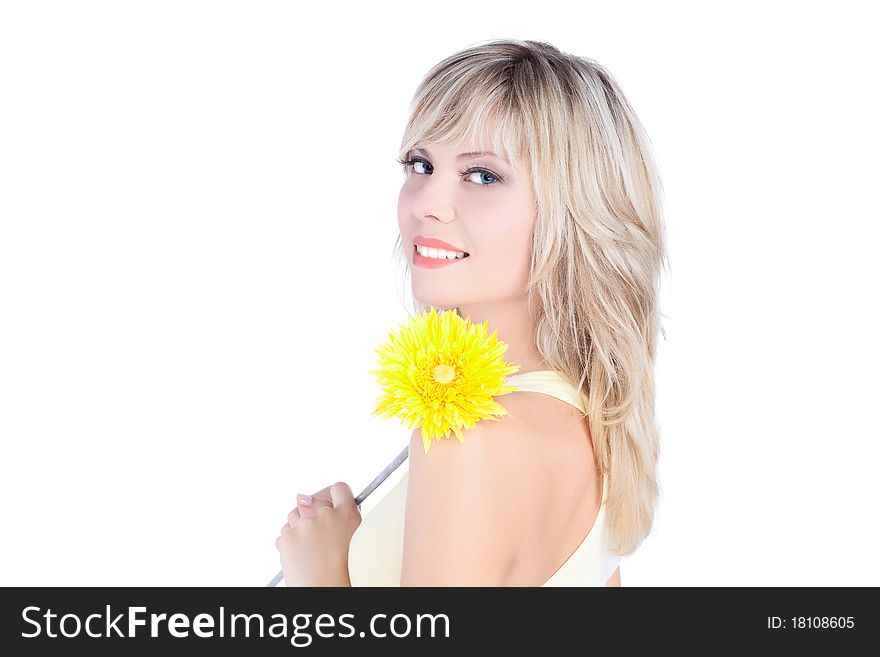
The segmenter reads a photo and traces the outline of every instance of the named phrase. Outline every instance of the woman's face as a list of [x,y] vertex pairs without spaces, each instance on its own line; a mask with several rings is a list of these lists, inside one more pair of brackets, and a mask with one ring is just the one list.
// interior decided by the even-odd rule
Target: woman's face
[[[406,177],[399,194],[398,221],[403,247],[408,256],[412,272],[412,289],[414,298],[427,307],[450,308],[503,300],[524,296],[529,273],[531,239],[537,211],[534,193],[528,173],[522,162],[508,163],[496,156],[472,154],[479,149],[464,141],[417,148],[407,154]],[[470,255],[440,267],[432,266],[437,260],[426,260],[417,253],[414,245],[420,237],[438,239]]]

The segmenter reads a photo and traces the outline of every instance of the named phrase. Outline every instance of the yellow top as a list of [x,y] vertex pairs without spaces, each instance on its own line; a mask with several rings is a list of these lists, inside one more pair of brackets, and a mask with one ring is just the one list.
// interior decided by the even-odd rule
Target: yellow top
[[[407,477],[407,471],[363,519],[351,539],[348,562],[352,587],[399,587],[402,560]],[[603,586],[618,566],[622,557],[610,551],[606,507],[608,486],[607,477],[603,477],[603,498],[598,514],[581,543],[543,586]],[[584,399],[577,387],[555,370],[540,370],[507,376],[505,381],[516,386],[519,391],[533,391],[553,396],[573,405],[586,415]]]

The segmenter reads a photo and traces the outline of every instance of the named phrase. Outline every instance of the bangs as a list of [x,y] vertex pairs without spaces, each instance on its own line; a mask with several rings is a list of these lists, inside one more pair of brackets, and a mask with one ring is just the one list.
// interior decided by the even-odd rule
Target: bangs
[[511,101],[498,94],[480,94],[480,88],[464,88],[449,90],[442,98],[434,99],[428,95],[422,98],[414,110],[405,132],[399,155],[401,159],[406,158],[411,150],[459,141],[463,141],[473,145],[475,150],[493,152],[513,165],[523,157],[527,150],[524,138],[525,132],[521,113],[514,110]]

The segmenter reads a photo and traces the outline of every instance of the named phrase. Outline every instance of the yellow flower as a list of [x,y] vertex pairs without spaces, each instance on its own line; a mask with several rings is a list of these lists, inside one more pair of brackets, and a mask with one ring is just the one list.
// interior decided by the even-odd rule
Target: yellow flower
[[507,363],[502,359],[508,345],[497,339],[497,330],[487,337],[488,323],[474,325],[451,310],[439,314],[432,308],[410,318],[408,325],[390,333],[390,343],[384,343],[375,350],[380,356],[380,369],[371,371],[378,379],[384,390],[372,414],[384,417],[398,416],[410,429],[420,426],[426,455],[433,439],[448,438],[451,430],[462,443],[461,428],[471,429],[480,419],[496,419],[510,414],[493,397],[516,391],[516,387],[504,384],[504,378],[521,367]]

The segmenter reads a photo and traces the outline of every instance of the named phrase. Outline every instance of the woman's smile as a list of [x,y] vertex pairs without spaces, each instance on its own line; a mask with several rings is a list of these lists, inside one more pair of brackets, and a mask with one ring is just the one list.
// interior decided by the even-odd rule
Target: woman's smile
[[413,265],[428,269],[436,269],[452,265],[469,257],[469,255],[463,252],[453,252],[431,247],[426,247],[418,245],[413,245]]

